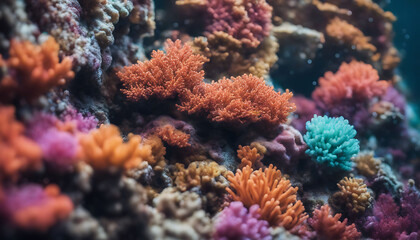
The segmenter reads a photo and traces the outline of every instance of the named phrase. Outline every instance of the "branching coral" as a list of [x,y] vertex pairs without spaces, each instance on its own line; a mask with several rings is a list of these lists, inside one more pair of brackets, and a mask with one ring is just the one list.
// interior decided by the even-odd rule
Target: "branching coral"
[[336,39],[342,44],[346,44],[350,46],[354,46],[360,51],[365,51],[376,52],[376,47],[369,42],[370,38],[365,36],[362,31],[347,22],[336,17],[327,25],[326,30],[327,35],[332,38]]
[[226,188],[234,201],[240,201],[248,208],[257,203],[260,207],[261,219],[267,220],[271,226],[282,226],[287,229],[291,229],[300,224],[308,217],[304,212],[304,208],[302,202],[298,200],[296,195],[298,188],[296,187],[291,187],[290,181],[283,178],[281,172],[271,165],[264,170],[261,169],[254,172],[251,167],[247,166],[241,169],[238,169],[235,175],[228,176],[228,180],[230,181],[230,188]]
[[5,101],[13,100],[17,97],[21,97],[30,100],[35,98],[45,93],[53,87],[65,83],[65,81],[74,77],[72,70],[72,60],[69,58],[65,58],[60,62],[58,57],[59,47],[54,38],[50,37],[46,42],[39,46],[33,44],[29,42],[22,42],[12,41],[9,53],[9,58],[6,63],[9,73],[0,80],[0,91],[1,99]]
[[359,140],[354,139],[356,132],[352,126],[343,117],[337,118],[330,118],[326,116],[320,117],[322,116],[316,116],[306,124],[307,133],[304,135],[304,139],[308,146],[306,153],[315,161],[321,164],[323,164],[333,169],[345,170],[347,171],[352,169],[352,163],[351,158],[359,152]]
[[237,151],[237,155],[240,160],[241,158],[241,162],[238,168],[241,169],[246,166],[248,166],[254,169],[258,169],[263,167],[263,165],[261,161],[263,157],[259,152],[257,148],[248,146],[242,147],[244,146],[239,145],[239,147]]
[[198,186],[202,188],[224,189],[227,187],[228,183],[225,177],[227,173],[226,167],[221,166],[215,162],[211,161],[203,161],[201,162],[193,162],[189,164],[188,168],[184,168],[182,164],[177,163],[176,166],[178,170],[175,173],[175,183],[178,188],[183,191],[193,188]]
[[152,52],[152,58],[150,61],[140,62],[134,65],[126,67],[122,71],[117,74],[123,83],[124,87],[122,91],[130,100],[135,101],[152,98],[166,99],[170,98],[183,97],[186,92],[192,91],[194,87],[202,83],[204,77],[204,73],[201,69],[204,63],[208,60],[204,57],[193,53],[190,45],[182,45],[180,39],[174,42],[167,40],[165,48],[166,54],[160,50]]
[[142,138],[138,135],[129,134],[127,142],[124,142],[117,127],[113,125],[102,125],[99,129],[91,131],[90,133],[81,137],[80,142],[82,150],[83,159],[97,169],[105,169],[114,166],[121,168],[129,169],[134,168],[144,161],[149,162],[152,166],[156,161],[152,153],[152,146],[142,143]]
[[55,185],[49,185],[43,189],[41,186],[33,184],[34,185],[26,185],[20,188],[13,188],[5,191],[5,196],[3,205],[4,209],[3,210],[12,223],[22,228],[43,231],[47,230],[58,221],[67,218],[73,209],[73,203],[67,196],[60,194],[60,189]]
[[254,205],[249,208],[249,211],[245,208],[241,202],[231,202],[229,206],[224,209],[215,219],[215,230],[214,239],[220,240],[237,239],[243,239],[256,240],[258,239],[267,240],[271,239],[270,233],[267,221],[263,220],[259,220],[260,215],[258,213],[259,205]]
[[203,84],[195,88],[193,93],[189,94],[186,101],[183,101],[179,107],[180,110],[186,111],[190,114],[200,114],[215,122],[222,122],[233,125],[241,125],[253,123],[263,123],[271,125],[275,125],[285,122],[289,114],[295,110],[295,105],[289,101],[293,94],[287,90],[284,94],[274,91],[273,87],[267,86],[262,78],[255,77],[251,75],[244,75],[239,77],[228,79],[224,78],[216,82],[209,84]]
[[353,216],[357,216],[363,214],[366,210],[366,209],[370,207],[371,197],[366,185],[364,184],[363,179],[353,178],[348,178],[346,177],[340,181],[337,185],[339,188],[341,190],[333,194],[330,200],[331,204],[336,208],[345,210],[349,215]]
[[[319,85],[312,94],[313,99],[321,109],[335,116],[351,117],[358,109],[355,105],[360,104],[365,104],[371,100],[372,98],[384,95],[389,85],[386,81],[379,81],[378,72],[370,65],[361,62],[353,61],[349,63],[343,63],[335,74],[331,72],[327,72],[324,76],[319,79]],[[353,109],[351,112],[343,112],[344,106],[349,106],[349,109]]]
[[376,175],[378,172],[380,167],[381,161],[373,156],[373,152],[362,152],[356,156],[354,160],[355,161],[357,170],[363,175],[367,177],[371,177]]
[[361,233],[357,231],[355,224],[347,225],[347,218],[342,223],[339,219],[341,218],[341,214],[337,214],[333,216],[331,214],[330,208],[328,205],[324,205],[319,209],[315,209],[312,218],[308,220],[309,225],[313,228],[316,233],[317,239],[333,240],[337,239],[348,240],[355,240],[360,239]]
[[207,27],[207,31],[211,33],[218,31],[225,32],[237,39],[241,41],[244,46],[251,47],[257,47],[264,37],[268,36],[271,26],[271,13],[272,9],[270,5],[267,4],[265,0],[241,0],[237,1],[233,0],[208,0],[207,10],[210,16],[210,23]]
[[173,126],[169,124],[166,125],[162,127],[160,127],[156,130],[156,134],[165,142],[171,146],[175,146],[180,148],[184,148],[190,146],[189,140],[191,136],[188,134],[181,131],[177,129]]
[[23,135],[24,129],[23,125],[14,118],[15,111],[14,107],[8,106],[0,106],[0,171],[1,179],[6,178],[17,180],[21,172],[28,170],[34,170],[40,168],[42,163],[41,160],[42,152],[40,147],[30,139]]

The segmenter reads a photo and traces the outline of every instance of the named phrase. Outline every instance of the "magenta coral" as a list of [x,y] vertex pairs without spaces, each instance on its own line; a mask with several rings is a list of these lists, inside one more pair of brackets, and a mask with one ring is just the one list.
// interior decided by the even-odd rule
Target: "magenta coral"
[[258,213],[259,209],[259,205],[254,205],[249,208],[249,210],[246,209],[241,202],[232,202],[229,206],[224,209],[216,218],[215,223],[215,228],[214,239],[219,240],[241,239],[258,240],[267,240],[271,239],[268,222],[264,220],[259,220],[260,214]]
[[296,110],[293,114],[291,125],[303,134],[304,133],[306,132],[306,122],[311,120],[314,116],[315,115],[321,115],[321,112],[317,108],[315,102],[302,96],[294,96],[291,101],[296,104]]
[[208,0],[208,12],[210,16],[210,23],[207,27],[208,32],[213,33],[218,31],[225,32],[242,42],[246,47],[257,47],[263,39],[264,37],[268,36],[271,28],[271,23],[272,7],[264,0]]
[[91,130],[96,128],[98,124],[98,120],[93,116],[89,114],[85,116],[84,116],[80,113],[74,108],[70,107],[60,116],[62,118],[64,122],[69,123],[74,123],[77,131],[85,133],[89,132]]

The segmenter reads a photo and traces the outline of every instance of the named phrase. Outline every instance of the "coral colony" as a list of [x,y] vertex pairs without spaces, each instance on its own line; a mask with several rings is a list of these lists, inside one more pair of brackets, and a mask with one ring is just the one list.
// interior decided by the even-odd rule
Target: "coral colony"
[[401,58],[392,43],[394,15],[382,9],[386,1],[360,0],[90,0],[1,0],[0,8],[0,239],[116,240],[121,239],[246,240],[269,239],[340,240],[371,239],[402,240],[420,239],[420,135],[411,121],[410,108],[401,87],[403,81],[395,72]]

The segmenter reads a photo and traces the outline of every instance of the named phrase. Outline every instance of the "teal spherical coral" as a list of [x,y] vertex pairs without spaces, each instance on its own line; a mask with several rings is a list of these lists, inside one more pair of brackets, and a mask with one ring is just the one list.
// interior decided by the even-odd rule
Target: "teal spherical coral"
[[352,169],[352,160],[351,158],[359,152],[359,141],[355,139],[356,131],[352,125],[350,125],[348,121],[342,117],[336,118],[332,118],[325,116],[319,116],[315,115],[311,120],[306,123],[306,128],[307,132],[304,136],[304,139],[308,146],[306,153],[315,161],[320,164],[325,165],[334,169],[348,171]]

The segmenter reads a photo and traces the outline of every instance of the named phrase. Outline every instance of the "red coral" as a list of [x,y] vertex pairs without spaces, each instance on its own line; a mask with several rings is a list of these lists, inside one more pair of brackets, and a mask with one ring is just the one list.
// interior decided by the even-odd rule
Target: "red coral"
[[319,87],[316,88],[312,95],[313,98],[322,109],[326,111],[330,111],[344,104],[346,105],[350,104],[353,106],[358,103],[363,103],[370,100],[371,98],[384,95],[389,85],[386,81],[379,81],[378,73],[371,65],[361,62],[353,61],[349,63],[343,63],[335,74],[331,72],[327,72],[324,76],[319,79]]
[[190,135],[181,131],[177,129],[173,126],[169,124],[166,125],[158,128],[156,132],[157,135],[165,142],[171,146],[174,146],[182,148],[187,147],[192,145],[189,143]]
[[347,218],[342,222],[339,221],[341,214],[337,214],[332,216],[330,212],[330,208],[328,205],[324,205],[320,209],[316,209],[313,214],[313,217],[310,219],[308,221],[310,225],[315,231],[317,235],[318,239],[330,240],[334,240],[338,239],[343,240],[347,240],[360,239],[361,234],[357,230],[354,224],[347,226]]
[[216,122],[224,122],[233,125],[255,123],[266,123],[274,125],[285,122],[289,114],[295,110],[295,105],[289,101],[293,94],[287,90],[284,94],[274,91],[273,87],[267,86],[262,78],[255,77],[251,75],[245,75],[234,78],[228,79],[224,78],[216,82],[209,84],[203,84],[195,88],[193,93],[188,96],[187,100],[182,102],[180,107],[178,106],[180,110],[186,111],[190,114],[201,114]]
[[29,100],[33,99],[45,93],[54,86],[65,83],[65,79],[70,79],[74,77],[74,72],[71,70],[72,66],[72,60],[68,57],[64,58],[60,63],[58,55],[59,51],[59,44],[51,37],[39,47],[29,42],[22,42],[12,41],[9,53],[10,57],[7,61],[0,60],[0,66],[7,67],[7,72],[0,81],[0,99],[7,101],[13,100],[17,96],[25,98]]
[[187,91],[191,91],[195,86],[201,84],[204,77],[204,71],[201,70],[204,63],[208,60],[200,55],[194,54],[189,45],[182,45],[180,40],[173,42],[168,39],[165,46],[166,54],[162,51],[153,51],[151,60],[135,64],[124,68],[123,71],[117,73],[125,88],[121,91],[126,95],[129,100],[136,101],[143,99],[155,98],[164,99],[180,97]]
[[14,107],[0,106],[0,174],[1,178],[16,180],[21,172],[27,170],[33,170],[39,168],[42,163],[41,154],[42,156],[41,148],[33,141],[23,135],[24,127],[20,122],[16,121],[14,116],[15,112]]
[[257,47],[263,39],[264,37],[268,36],[271,28],[271,23],[272,7],[264,0],[208,0],[208,4],[207,8],[210,16],[210,25],[207,26],[207,31],[213,33],[218,31],[225,32],[242,42],[246,47]]

